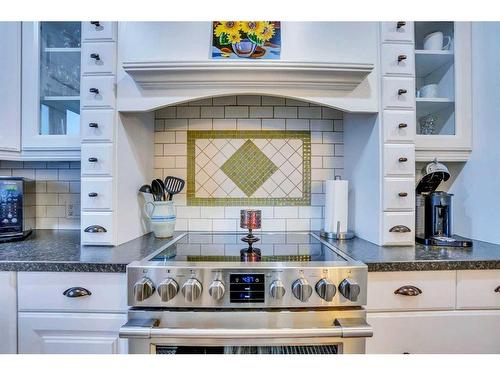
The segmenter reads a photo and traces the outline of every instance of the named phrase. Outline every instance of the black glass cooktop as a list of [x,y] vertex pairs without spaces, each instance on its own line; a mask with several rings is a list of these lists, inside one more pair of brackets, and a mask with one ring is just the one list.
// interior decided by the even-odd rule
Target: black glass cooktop
[[189,233],[175,243],[148,260],[168,262],[178,261],[197,262],[235,262],[248,261],[271,262],[321,262],[344,261],[348,260],[308,233],[259,233],[255,236],[260,239],[253,244],[252,249],[241,239],[247,235],[243,233]]

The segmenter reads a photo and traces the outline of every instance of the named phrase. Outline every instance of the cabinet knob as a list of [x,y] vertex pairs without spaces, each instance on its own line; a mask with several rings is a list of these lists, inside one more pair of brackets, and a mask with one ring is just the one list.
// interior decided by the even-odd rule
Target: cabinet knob
[[92,122],[91,124],[90,122],[88,126],[91,128],[98,128],[98,123]]
[[104,233],[108,231],[103,227],[99,225],[91,225],[84,229],[84,232],[89,233]]
[[408,195],[408,193],[406,192],[401,192],[397,194],[401,197],[407,197]]
[[398,96],[402,95],[407,93],[407,90],[405,89],[399,89],[398,92]]
[[406,24],[406,22],[404,21],[398,21],[397,24],[397,29],[399,29],[405,26]]
[[98,195],[99,194],[95,192],[92,192],[88,193],[88,196],[91,197],[97,197]]
[[423,293],[421,289],[415,286],[409,285],[404,285],[406,286],[402,286],[393,292],[395,294],[407,296],[417,296]]
[[389,232],[396,233],[406,233],[411,232],[411,229],[408,227],[404,225],[396,225],[389,229]]
[[89,160],[87,161],[92,162],[96,162],[99,160],[95,157],[91,157],[87,159]]
[[95,95],[99,94],[99,89],[97,88],[91,88],[89,89],[90,93],[97,94]]
[[494,291],[494,292],[499,293],[500,293],[500,286],[497,286]]
[[90,296],[92,293],[88,290],[86,288],[80,287],[73,287],[68,289],[63,292],[63,295],[70,298],[77,298],[86,296]]
[[100,23],[100,21],[90,21],[91,24],[95,26],[95,28],[97,28],[101,26]]
[[400,123],[398,126],[398,128],[403,129],[403,128],[407,128],[409,126],[405,123]]
[[95,61],[100,61],[100,55],[96,53],[94,53],[90,54],[90,56],[91,58],[97,60]]
[[400,157],[398,160],[400,163],[406,162],[409,160],[405,157]]
[[401,54],[400,56],[399,54],[397,61],[398,59],[398,63],[402,61],[407,59],[407,56],[403,54]]

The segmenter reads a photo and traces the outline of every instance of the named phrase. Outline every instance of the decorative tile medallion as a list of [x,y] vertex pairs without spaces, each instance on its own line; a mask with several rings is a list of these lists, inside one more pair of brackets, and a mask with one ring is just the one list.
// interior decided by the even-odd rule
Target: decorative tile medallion
[[187,148],[188,159],[187,204],[195,206],[246,205],[274,206],[279,205],[310,205],[311,181],[311,140],[309,131],[188,131]]

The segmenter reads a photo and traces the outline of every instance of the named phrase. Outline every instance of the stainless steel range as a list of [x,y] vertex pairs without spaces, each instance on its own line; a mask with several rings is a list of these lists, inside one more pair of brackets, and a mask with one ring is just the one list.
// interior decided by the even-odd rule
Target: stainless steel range
[[164,247],[144,260],[132,263],[127,267],[129,315],[129,322],[120,330],[120,337],[129,339],[129,349],[131,353],[333,353],[364,353],[365,338],[372,336],[372,330],[365,320],[366,314],[362,306],[366,304],[367,278],[367,265],[348,257],[313,233],[262,233],[257,237],[240,233],[205,233],[186,233],[176,238]]

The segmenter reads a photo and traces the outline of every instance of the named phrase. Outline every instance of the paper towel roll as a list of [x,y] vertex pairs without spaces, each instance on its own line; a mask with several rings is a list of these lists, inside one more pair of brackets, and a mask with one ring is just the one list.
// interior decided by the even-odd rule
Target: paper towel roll
[[337,222],[340,222],[340,233],[344,233],[347,232],[348,224],[348,180],[326,180],[325,212],[324,229],[325,232],[337,232]]

